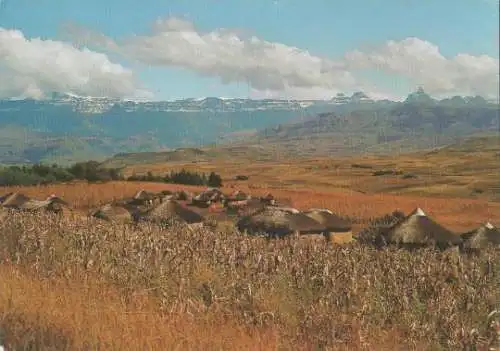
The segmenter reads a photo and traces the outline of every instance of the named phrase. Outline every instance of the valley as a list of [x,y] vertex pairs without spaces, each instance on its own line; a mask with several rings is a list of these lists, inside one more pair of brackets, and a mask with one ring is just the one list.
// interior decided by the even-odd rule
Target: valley
[[39,162],[65,164],[92,159],[102,161],[116,154],[166,151],[178,148],[231,146],[245,148],[252,145],[255,157],[279,159],[289,157],[344,156],[368,153],[384,155],[418,150],[446,145],[470,136],[495,136],[498,131],[498,105],[478,97],[457,97],[441,100],[433,100],[422,90],[409,95],[405,101],[373,100],[360,93],[350,96],[337,96],[329,100],[263,100],[210,98],[200,99],[188,99],[170,102],[144,102],[94,98],[80,98],[56,93],[50,100],[0,100],[0,164],[35,163]]

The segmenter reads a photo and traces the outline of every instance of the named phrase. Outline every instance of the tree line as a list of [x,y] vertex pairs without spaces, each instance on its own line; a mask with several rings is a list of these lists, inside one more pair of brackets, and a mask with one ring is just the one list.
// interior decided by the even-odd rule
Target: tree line
[[193,172],[183,169],[179,171],[172,171],[162,176],[160,175],[153,175],[151,171],[144,175],[133,175],[127,178],[128,181],[162,182],[169,183],[178,184],[193,185],[215,187],[222,187],[222,179],[220,175],[214,172],[210,172],[208,175],[205,173]]
[[209,175],[205,173],[191,172],[183,169],[178,172],[173,171],[163,176],[153,175],[151,171],[144,175],[133,175],[127,178],[123,176],[120,168],[106,168],[101,166],[99,162],[95,161],[88,161],[86,162],[78,162],[68,167],[60,166],[56,164],[48,165],[40,163],[32,165],[12,166],[8,166],[0,167],[0,186],[14,186],[43,185],[78,180],[82,180],[90,182],[104,182],[116,180],[160,182],[190,185],[204,185],[212,187],[218,187],[222,186],[222,181],[221,176],[212,171]]

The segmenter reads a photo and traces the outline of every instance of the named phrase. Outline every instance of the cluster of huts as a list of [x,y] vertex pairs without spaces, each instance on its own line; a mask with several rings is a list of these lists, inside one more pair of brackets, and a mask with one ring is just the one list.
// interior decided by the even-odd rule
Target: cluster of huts
[[[155,193],[141,190],[132,197],[115,200],[105,204],[89,212],[89,216],[104,220],[134,223],[147,222],[161,224],[168,224],[174,222],[181,222],[190,226],[203,226],[210,222],[231,221],[239,231],[251,234],[266,234],[271,237],[294,236],[301,239],[326,240],[336,242],[344,242],[352,239],[352,225],[349,219],[340,216],[327,209],[312,208],[302,211],[274,198],[271,194],[261,197],[252,197],[239,190],[227,196],[218,188],[210,188],[197,194],[184,191],[163,191]],[[356,236],[357,239],[362,233],[373,232],[385,243],[411,247],[419,247],[432,245],[444,248],[454,246],[472,250],[484,248],[491,245],[500,246],[500,230],[489,222],[474,230],[461,234],[452,232],[425,214],[422,209],[418,208],[407,216],[402,215],[388,224],[382,224],[375,221]],[[47,211],[57,213],[64,213],[69,204],[53,194],[44,200],[32,199],[20,193],[11,193],[0,197],[0,208],[24,211]]]

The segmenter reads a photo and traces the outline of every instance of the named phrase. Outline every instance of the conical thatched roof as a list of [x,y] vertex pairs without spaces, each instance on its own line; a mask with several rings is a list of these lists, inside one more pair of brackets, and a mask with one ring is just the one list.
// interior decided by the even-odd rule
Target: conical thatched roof
[[153,200],[159,199],[159,195],[156,194],[145,190],[139,190],[133,197],[127,201],[128,204],[133,205],[138,205],[151,204],[150,202],[155,201]]
[[138,200],[150,200],[154,198],[155,198],[156,195],[154,193],[146,191],[147,190],[139,190],[133,197],[133,199]]
[[3,204],[4,201],[13,194],[12,192],[10,193],[5,194],[1,196],[0,197],[0,205]]
[[90,214],[93,217],[109,221],[115,222],[132,222],[134,219],[133,214],[129,210],[122,206],[109,203],[102,206]]
[[247,231],[251,233],[258,233],[260,232],[279,236],[291,234],[298,231],[301,234],[319,234],[325,232],[326,228],[320,223],[297,210],[292,208],[272,208],[268,207],[260,211],[259,211],[252,215],[241,218],[237,223],[237,228],[241,231]]
[[22,210],[33,210],[31,211],[47,208],[52,204],[52,201],[48,200],[41,200],[31,199],[16,207]]
[[461,238],[442,226],[426,215],[422,209],[417,208],[404,219],[396,224],[387,231],[387,241],[391,243],[410,245],[430,245],[435,244],[439,246],[447,246],[461,243]]
[[5,197],[4,197],[1,205],[6,208],[10,208],[20,210],[34,211],[36,210],[45,209],[52,210],[57,212],[62,211],[62,206],[66,207],[70,205],[63,200],[58,197],[54,195],[49,196],[46,200],[42,200],[32,199],[20,193],[12,193]]
[[500,246],[500,230],[489,222],[474,230],[466,233],[461,235],[461,236],[464,241],[464,248],[469,249],[480,249],[485,248],[489,246]]
[[47,197],[46,201],[50,201],[53,204],[58,204],[64,206],[69,206],[69,203],[59,197],[54,194],[53,194],[48,197]]
[[174,195],[174,199],[183,201],[188,200],[190,200],[194,197],[193,193],[189,192],[185,190],[179,190],[181,191],[177,191],[172,195]]
[[162,221],[170,219],[174,219],[191,224],[194,223],[199,223],[203,222],[203,216],[189,209],[184,207],[174,200],[167,200],[154,208],[146,212],[142,217],[145,221]]
[[210,201],[213,195],[213,194],[206,192],[201,192],[192,198],[193,202],[206,202]]
[[268,193],[261,198],[265,200],[271,200],[276,198],[270,193]]
[[233,215],[237,214],[240,216],[248,216],[253,214],[266,208],[266,204],[258,198],[251,198],[247,200],[236,201],[238,200],[229,200],[224,203],[224,207],[226,208],[226,213]]
[[262,202],[263,202],[267,204],[274,205],[276,204],[276,200],[274,196],[271,193],[267,193],[266,195],[260,198]]
[[194,201],[199,201],[203,202],[210,201],[220,201],[225,198],[225,196],[221,190],[217,188],[209,188],[204,191],[200,193],[193,198]]
[[23,205],[27,202],[31,200],[30,198],[21,193],[15,192],[14,192],[5,197],[2,203],[2,206],[8,208],[18,208]]
[[247,194],[240,190],[238,190],[234,192],[229,196],[230,201],[231,200],[240,201],[249,199],[250,198]]
[[320,223],[326,227],[327,231],[332,232],[346,232],[351,231],[352,227],[350,223],[346,220],[340,217],[327,209],[310,209],[304,212],[304,214]]

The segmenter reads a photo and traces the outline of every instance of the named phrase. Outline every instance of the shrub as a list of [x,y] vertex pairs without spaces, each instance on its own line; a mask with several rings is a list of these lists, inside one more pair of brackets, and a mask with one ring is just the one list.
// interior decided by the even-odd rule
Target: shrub
[[200,186],[222,187],[222,181],[221,176],[212,171],[208,176],[204,173],[193,172],[183,169],[180,171],[173,171],[163,176],[157,175],[153,175],[150,171],[145,175],[139,175],[133,174],[126,179],[129,181],[163,182],[167,183]]
[[0,169],[0,186],[27,185],[33,185],[48,184],[71,181],[75,179],[82,180],[86,180],[91,182],[115,180],[119,180],[123,178],[119,169],[109,169],[101,168],[99,163],[95,161],[89,161],[74,164],[68,168],[62,167],[55,164],[50,166],[45,164],[25,165],[21,167],[17,166],[11,166]]
[[396,170],[377,170],[372,173],[373,176],[391,175],[402,175],[403,173],[402,171]]

